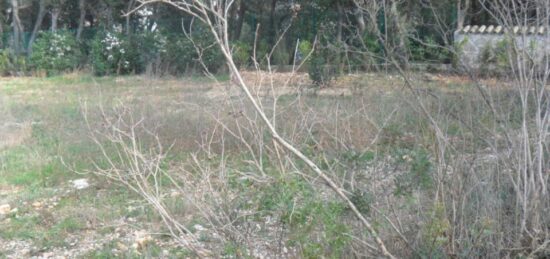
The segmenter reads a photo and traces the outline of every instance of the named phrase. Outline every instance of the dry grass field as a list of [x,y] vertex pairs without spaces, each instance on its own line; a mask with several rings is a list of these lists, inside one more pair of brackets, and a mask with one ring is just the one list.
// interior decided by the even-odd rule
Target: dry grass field
[[[228,79],[186,78],[156,79],[139,76],[97,78],[82,73],[46,78],[0,78],[0,258],[40,257],[45,258],[182,258],[192,254],[171,236],[163,219],[144,197],[119,181],[101,176],[113,168],[133,172],[132,167],[121,153],[124,140],[138,139],[137,150],[146,157],[161,154],[157,169],[163,172],[152,186],[164,187],[157,193],[172,216],[193,233],[198,246],[226,258],[330,257],[361,256],[362,240],[368,237],[348,210],[320,180],[273,143],[240,91]],[[371,219],[395,255],[438,257],[451,251],[462,256],[478,254],[497,256],[505,230],[506,193],[496,193],[481,183],[497,177],[499,160],[483,138],[490,138],[485,130],[496,125],[468,78],[446,75],[424,74],[415,78],[419,95],[445,131],[450,149],[445,175],[438,175],[433,132],[399,77],[386,74],[366,74],[341,76],[331,88],[313,89],[305,75],[247,73],[245,77],[262,106],[283,136],[312,158],[344,189],[361,211]],[[452,214],[448,204],[433,200],[442,187],[450,197],[468,191],[453,222],[446,215]],[[501,90],[494,93],[509,112],[507,124],[515,128],[514,99]],[[135,139],[114,133],[115,124],[120,129],[133,129]],[[482,81],[487,89],[503,83],[493,78]],[[471,241],[457,244],[450,237]],[[170,181],[162,182],[165,177],[172,177],[179,186]],[[147,171],[144,163],[136,167]],[[476,246],[476,242],[495,245]],[[493,138],[495,145],[501,140]]]

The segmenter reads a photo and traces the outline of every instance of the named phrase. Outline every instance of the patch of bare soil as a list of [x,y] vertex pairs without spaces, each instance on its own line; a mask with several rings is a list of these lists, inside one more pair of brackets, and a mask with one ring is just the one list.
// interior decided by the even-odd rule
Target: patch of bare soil
[[[38,259],[53,258],[82,258],[106,249],[110,256],[117,257],[128,257],[128,255],[138,255],[145,252],[152,244],[160,248],[164,257],[170,257],[169,250],[180,247],[173,240],[162,238],[140,228],[138,220],[129,216],[103,222],[97,220],[94,216],[97,212],[97,208],[72,208],[79,211],[79,217],[87,218],[87,224],[77,231],[64,236],[62,240],[55,241],[60,242],[64,245],[44,247],[39,246],[31,240],[18,238],[8,239],[0,238],[0,258],[34,258]],[[22,189],[18,187],[0,186],[0,213],[0,224],[10,224],[20,218],[36,217],[41,219],[43,224],[50,224],[63,216],[58,212],[61,199],[88,189],[98,188],[89,185],[85,188],[80,188],[77,181],[70,181],[67,185],[51,190],[57,194],[50,198],[40,198],[30,202],[24,202],[17,206],[13,203],[9,203],[8,198],[18,193]],[[47,239],[55,240],[55,236],[46,236]]]
[[[300,94],[313,94],[323,96],[348,96],[352,94],[353,90],[353,85],[348,82],[355,79],[348,76],[341,78],[329,87],[317,88],[313,85],[307,73],[277,72],[270,73],[263,71],[242,71],[241,74],[254,97],[276,97],[285,95]],[[234,80],[211,87],[206,93],[209,99],[233,98],[244,95]]]

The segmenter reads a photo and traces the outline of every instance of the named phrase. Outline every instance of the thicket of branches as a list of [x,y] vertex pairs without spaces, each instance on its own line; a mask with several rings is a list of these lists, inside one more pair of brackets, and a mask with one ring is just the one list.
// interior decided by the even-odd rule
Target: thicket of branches
[[[179,161],[168,160],[172,146],[150,127],[158,118],[137,113],[129,105],[119,104],[114,110],[84,106],[87,125],[103,157],[90,172],[120,183],[140,195],[155,209],[171,236],[197,256],[218,257],[229,247],[237,247],[236,256],[254,255],[253,246],[259,239],[277,247],[277,256],[328,257],[492,257],[546,257],[550,255],[549,146],[550,105],[547,87],[550,72],[548,58],[537,57],[513,34],[500,50],[505,56],[506,70],[490,88],[484,78],[454,58],[459,54],[453,43],[453,32],[466,24],[499,24],[505,26],[548,26],[550,19],[549,1],[421,0],[352,1],[348,0],[288,1],[203,0],[99,1],[10,1],[2,1],[0,69],[9,74],[42,71],[51,73],[87,66],[98,74],[206,72],[208,76],[223,70],[231,74],[231,84],[237,85],[244,95],[227,97],[213,108],[192,107],[194,116],[202,116],[197,150]],[[324,84],[339,73],[372,69],[390,79],[398,75],[401,92],[384,95],[358,91],[347,100],[333,103],[302,94],[282,96],[273,89],[289,86],[291,81],[275,86],[274,65],[287,65],[291,75],[307,67],[315,83]],[[467,86],[455,92],[428,88],[409,67],[415,61],[455,64],[469,80]],[[260,82],[249,82],[240,74],[243,66],[256,70]],[[189,218],[206,226],[212,232],[200,237],[190,225]]]
[[[296,43],[292,30],[284,29],[265,56],[256,55],[261,47],[261,36],[255,37],[251,49],[253,66],[262,77],[260,83],[245,81],[239,69],[233,39],[238,20],[233,17],[238,1],[140,1],[141,6],[128,10],[127,18],[142,8],[160,3],[194,18],[195,22],[184,24],[186,35],[193,39],[191,31],[198,27],[211,35],[212,47],[219,50],[235,83],[244,92],[240,98],[229,98],[211,111],[203,107],[196,111],[208,118],[206,129],[198,144],[199,150],[177,165],[166,166],[164,162],[169,152],[158,134],[148,129],[148,118],[136,116],[128,106],[113,111],[85,112],[92,138],[101,149],[105,160],[91,172],[121,183],[142,196],[158,212],[171,235],[181,244],[200,256],[220,256],[229,243],[241,249],[237,256],[254,255],[254,244],[258,239],[278,245],[277,256],[288,256],[287,246],[291,248],[290,255],[308,257],[460,257],[544,257],[550,254],[548,134],[550,122],[550,106],[547,89],[550,71],[548,59],[541,62],[512,34],[503,52],[507,55],[507,71],[490,89],[478,73],[459,63],[469,78],[469,87],[450,94],[443,90],[426,89],[415,73],[407,69],[415,50],[413,42],[454,55],[450,33],[468,20],[485,19],[505,26],[549,24],[550,6],[546,1],[466,1],[450,4],[440,1],[422,1],[413,5],[408,1],[391,1],[315,2],[315,8],[322,3],[332,3],[343,10],[336,23],[319,23],[319,28],[328,33],[309,39],[317,46]],[[301,48],[310,50],[300,62],[292,61],[292,74],[302,66],[320,61],[345,66],[351,62],[346,55],[352,53],[361,60],[375,59],[393,68],[386,76],[398,75],[404,91],[395,94],[395,99],[359,92],[344,103],[320,106],[302,95],[282,96],[273,91],[263,94],[262,90],[287,86],[274,85],[271,63],[278,48],[288,38],[292,39],[294,57]],[[182,204],[214,232],[204,243],[186,224],[186,216],[174,204]],[[410,31],[419,23],[430,29],[437,44]],[[343,54],[329,60],[318,46]],[[291,11],[294,21],[302,20],[300,12]],[[448,23],[449,13],[458,13],[456,21]],[[174,197],[169,194],[174,190],[183,195]],[[203,49],[195,42],[195,49],[200,54]],[[336,41],[329,39],[327,35],[336,35]]]

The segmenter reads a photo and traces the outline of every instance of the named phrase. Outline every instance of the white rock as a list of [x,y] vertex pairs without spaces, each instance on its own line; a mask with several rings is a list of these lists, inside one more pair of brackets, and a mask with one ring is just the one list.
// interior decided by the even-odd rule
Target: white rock
[[206,230],[204,227],[198,224],[196,224],[193,226],[196,231],[200,232]]
[[11,206],[8,204],[2,204],[4,205],[0,205],[0,215],[7,215],[11,210]]
[[88,179],[82,178],[83,179],[78,179],[71,181],[75,189],[80,190],[88,188],[90,185],[88,181]]

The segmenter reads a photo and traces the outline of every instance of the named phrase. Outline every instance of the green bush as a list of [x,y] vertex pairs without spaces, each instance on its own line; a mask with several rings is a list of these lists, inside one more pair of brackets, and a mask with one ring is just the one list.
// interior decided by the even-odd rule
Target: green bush
[[215,40],[210,31],[206,27],[202,26],[195,26],[193,33],[191,36],[198,49],[200,53],[200,57],[198,57],[192,62],[196,63],[196,60],[201,59],[205,66],[207,70],[213,73],[219,72],[220,69],[226,65],[225,60],[219,46],[215,42]]
[[23,73],[27,70],[26,67],[26,63],[25,58],[21,56],[17,57],[7,49],[3,49],[5,50],[0,51],[0,76],[15,75]]
[[[191,36],[192,40],[184,35],[178,34],[169,35],[166,46],[166,51],[161,54],[161,59],[164,67],[168,73],[175,74],[190,73],[188,72],[202,71],[206,68],[209,72],[214,73],[218,72],[225,64],[225,60],[218,45],[214,44],[214,40],[210,32],[199,26],[196,26]],[[204,66],[198,61],[202,60]]]
[[460,58],[461,60],[462,55],[464,55],[464,46],[468,43],[469,39],[469,38],[465,36],[463,40],[459,42],[455,42],[453,48],[454,51],[451,54],[451,61],[453,68],[457,69],[461,69],[462,64],[461,63]]
[[316,49],[312,55],[309,65],[308,73],[310,78],[315,86],[319,87],[323,87],[329,85],[331,81],[337,77],[339,73],[336,67],[339,62],[334,62],[334,54],[331,54],[329,50],[323,49]]
[[452,62],[452,55],[451,51],[441,43],[436,40],[433,36],[428,36],[423,38],[420,42],[412,40],[408,41],[409,48],[411,53],[411,59],[416,61],[443,62]]
[[396,188],[394,192],[395,196],[410,196],[415,191],[428,191],[432,190],[434,184],[433,175],[433,166],[430,160],[430,154],[425,149],[420,148],[416,149],[397,149],[394,155],[397,159],[396,162],[406,168],[406,172],[398,176],[395,180]]
[[297,65],[303,62],[305,66],[306,65],[309,65],[311,59],[312,58],[307,56],[311,53],[311,52],[313,48],[312,44],[309,41],[305,40],[303,41],[301,41],[298,46],[298,50],[296,63]]
[[234,61],[238,67],[245,67],[249,65],[251,61],[252,53],[252,47],[248,44],[244,42],[240,41],[236,41],[238,42],[233,43],[232,50],[233,48],[233,53],[232,53]]
[[140,56],[137,50],[137,45],[136,41],[131,40],[126,36],[117,32],[104,31],[97,33],[92,43],[90,58],[91,63],[94,73],[98,75],[121,74],[128,74],[136,71],[139,67]]
[[72,70],[78,67],[81,56],[81,52],[75,37],[70,32],[64,31],[58,31],[56,32],[41,32],[33,45],[33,50],[30,59],[33,69],[38,70],[46,71],[47,74],[53,74]]
[[[129,40],[133,43],[137,53],[139,53],[139,57],[135,66],[136,72],[140,72],[147,71],[149,69],[156,70],[160,68],[162,63],[162,55],[167,53],[167,43],[168,39],[164,34],[159,31],[149,32],[151,31],[147,31],[139,34],[133,34],[129,36]],[[150,72],[161,72],[159,71],[149,71]]]
[[480,65],[480,70],[482,74],[496,74],[502,75],[506,73],[511,69],[510,63],[510,59],[509,55],[511,50],[513,55],[514,54],[509,41],[507,40],[503,40],[493,44],[489,43],[485,45],[480,53],[479,59]]
[[195,59],[197,56],[196,51],[191,42],[185,37],[178,35],[170,35],[166,47],[167,51],[161,54],[161,57],[163,64],[165,72],[171,74],[182,74],[187,73],[193,71],[197,63]]

